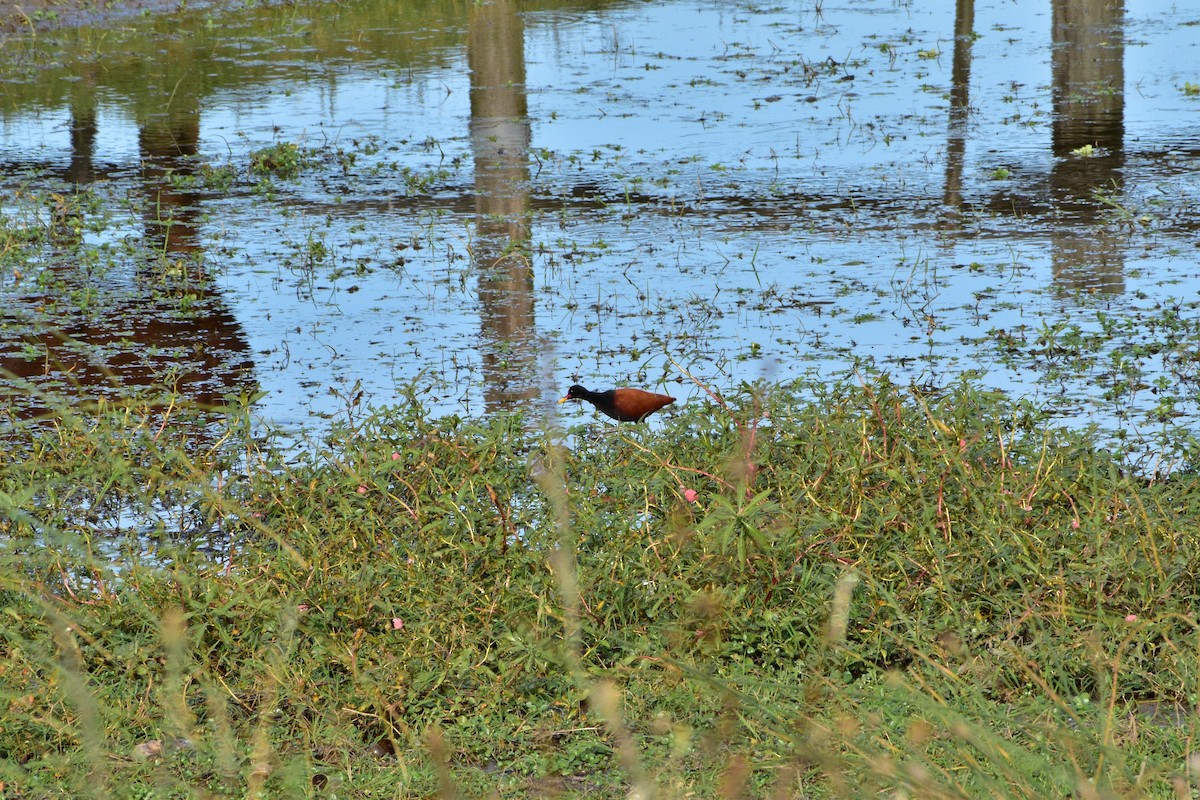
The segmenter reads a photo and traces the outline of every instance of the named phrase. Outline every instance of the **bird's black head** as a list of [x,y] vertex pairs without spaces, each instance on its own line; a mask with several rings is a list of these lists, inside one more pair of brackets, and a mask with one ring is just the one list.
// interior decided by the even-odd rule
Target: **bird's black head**
[[584,399],[591,393],[585,387],[577,384],[570,386],[566,395],[563,399],[563,401],[572,400],[579,400]]

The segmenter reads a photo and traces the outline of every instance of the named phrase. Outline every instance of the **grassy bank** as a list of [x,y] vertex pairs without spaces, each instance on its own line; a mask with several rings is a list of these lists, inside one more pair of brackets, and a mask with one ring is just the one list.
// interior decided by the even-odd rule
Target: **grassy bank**
[[653,430],[602,423],[555,435],[519,418],[429,419],[414,402],[341,425],[324,443],[279,456],[235,407],[203,437],[164,408],[102,408],[21,433],[0,456],[3,612],[0,616],[0,779],[5,797],[381,797],[564,794],[584,796],[777,796],[1050,797],[1192,796],[1198,637],[1196,615],[1200,491],[1188,469],[1158,483],[1128,473],[1087,435],[1053,429],[1036,413],[964,387],[934,396],[879,383],[831,385],[803,403],[786,387],[763,388],[716,404],[691,403]]

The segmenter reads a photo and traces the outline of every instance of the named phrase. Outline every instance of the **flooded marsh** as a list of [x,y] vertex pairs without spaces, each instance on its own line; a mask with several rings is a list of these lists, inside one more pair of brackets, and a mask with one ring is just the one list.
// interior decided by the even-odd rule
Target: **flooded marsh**
[[256,399],[255,413],[280,428],[310,428],[353,407],[394,403],[398,388],[415,382],[431,409],[470,416],[519,407],[548,412],[567,385],[634,385],[699,398],[688,374],[721,391],[751,380],[822,382],[856,372],[934,388],[964,379],[1054,408],[1073,425],[1099,424],[1140,459],[1178,458],[1195,423],[1200,337],[1196,233],[1200,202],[1196,16],[1175,4],[1023,1],[978,9],[973,3],[688,3],[352,3],[195,9],[7,36],[0,113],[4,220],[2,353],[6,403],[16,417],[53,403],[135,391],[214,404],[231,395]]
[[[1200,213],[1200,14],[1172,4],[1084,0],[799,2],[476,0],[157,6],[144,0],[116,12],[39,0],[0,30],[0,450],[1,794],[92,797],[537,796],[1178,796],[1194,783],[1200,548],[1196,547]],[[655,395],[594,391],[635,385]]]

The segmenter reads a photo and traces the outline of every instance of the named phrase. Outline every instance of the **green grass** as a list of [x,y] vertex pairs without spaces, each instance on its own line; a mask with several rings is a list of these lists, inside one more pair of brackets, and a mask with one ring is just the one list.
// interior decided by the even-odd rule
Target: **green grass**
[[558,434],[518,417],[430,419],[415,401],[379,411],[297,451],[254,436],[244,408],[234,406],[199,427],[158,406],[103,407],[32,428],[13,423],[0,462],[0,779],[5,797],[226,797],[625,796],[988,797],[1179,797],[1194,791],[1197,584],[1200,492],[1188,468],[1161,482],[1130,474],[1088,435],[1052,428],[1038,412],[964,385],[935,396],[881,383],[816,387],[751,387],[719,404],[693,402],[662,419],[661,430],[601,424]]

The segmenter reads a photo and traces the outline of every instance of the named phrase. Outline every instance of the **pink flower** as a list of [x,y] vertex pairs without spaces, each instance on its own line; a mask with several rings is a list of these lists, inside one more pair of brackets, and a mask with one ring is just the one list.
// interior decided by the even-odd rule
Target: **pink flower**
[[398,617],[394,617],[391,621],[391,626],[393,630],[401,630],[405,627],[402,619]]
[[401,456],[398,452],[393,452],[391,455],[391,459],[394,461],[400,460]]
[[367,491],[367,487],[364,485],[359,485],[357,489],[357,493],[361,494],[365,494]]
[[1126,622],[1136,622],[1138,618],[1136,614],[1128,614],[1125,618]]
[[681,485],[680,488],[682,491],[685,501],[692,503],[698,503],[698,493],[694,490]]

